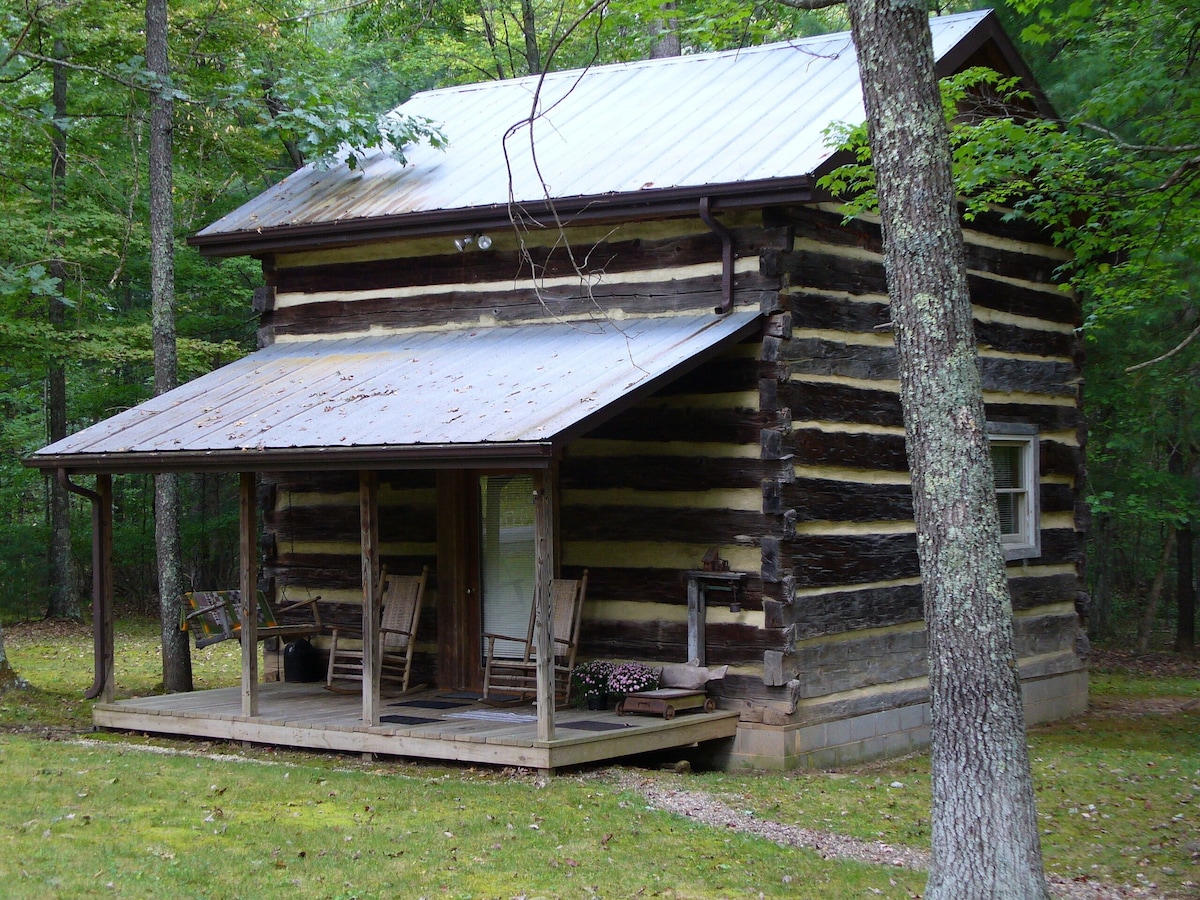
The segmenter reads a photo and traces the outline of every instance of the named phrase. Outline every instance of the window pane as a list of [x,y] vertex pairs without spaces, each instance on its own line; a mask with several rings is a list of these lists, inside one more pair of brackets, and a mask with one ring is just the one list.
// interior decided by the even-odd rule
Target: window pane
[[[535,575],[532,476],[528,475],[482,476],[480,483],[481,513],[481,575],[483,599],[483,631],[524,637],[527,633],[533,598]],[[516,657],[522,654],[523,646],[512,642],[496,642],[496,656]]]
[[991,449],[995,480],[995,484],[998,489],[1024,487],[1022,468],[1022,450],[1020,446],[993,443]]
[[1020,534],[1020,508],[1019,495],[1012,493],[1000,493],[997,497],[1001,535],[1015,535]]

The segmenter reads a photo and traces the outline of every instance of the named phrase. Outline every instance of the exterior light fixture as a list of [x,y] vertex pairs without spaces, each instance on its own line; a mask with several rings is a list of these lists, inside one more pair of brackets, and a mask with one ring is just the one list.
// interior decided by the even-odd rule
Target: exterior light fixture
[[485,251],[491,248],[493,242],[489,235],[478,233],[471,235],[467,235],[460,238],[456,238],[453,242],[455,249],[460,252],[465,252],[473,244],[481,250]]

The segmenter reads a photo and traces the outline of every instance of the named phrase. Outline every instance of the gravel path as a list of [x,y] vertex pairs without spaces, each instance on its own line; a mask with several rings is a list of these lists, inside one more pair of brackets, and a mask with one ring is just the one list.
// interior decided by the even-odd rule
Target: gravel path
[[[709,794],[664,786],[655,779],[633,770],[612,770],[622,788],[641,794],[652,807],[692,819],[715,828],[729,829],[774,841],[780,845],[813,849],[827,859],[847,859],[879,865],[925,871],[929,863],[928,851],[873,841],[864,841],[825,831],[820,831],[758,818],[747,812],[736,810]],[[1161,896],[1141,886],[1122,886],[1092,881],[1079,881],[1049,877],[1051,896],[1065,900],[1158,900]]]

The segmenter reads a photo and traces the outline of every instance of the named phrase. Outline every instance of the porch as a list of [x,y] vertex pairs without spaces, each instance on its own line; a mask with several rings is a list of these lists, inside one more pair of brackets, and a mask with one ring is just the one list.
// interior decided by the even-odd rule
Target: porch
[[539,741],[537,715],[532,705],[487,706],[470,692],[422,691],[380,700],[378,725],[363,725],[361,697],[326,691],[322,683],[269,682],[258,685],[258,716],[242,715],[242,690],[237,687],[96,703],[92,714],[97,727],[230,740],[324,750],[424,758],[434,760],[534,768],[545,771],[734,737],[740,716],[735,711],[685,712],[670,720],[642,715],[618,716],[614,711],[557,710],[551,739]]

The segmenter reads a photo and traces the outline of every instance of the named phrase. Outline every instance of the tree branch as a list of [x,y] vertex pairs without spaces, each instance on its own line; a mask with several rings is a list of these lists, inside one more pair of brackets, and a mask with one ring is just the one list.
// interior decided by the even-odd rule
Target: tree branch
[[[1121,149],[1131,151],[1168,154],[1195,153],[1200,151],[1200,143],[1172,145],[1154,145],[1132,144],[1125,141],[1118,134],[1103,126],[1087,122],[1078,122],[1080,127],[1096,132],[1110,139]],[[779,0],[780,3],[786,0]]]
[[828,8],[837,5],[841,5],[846,0],[775,0],[782,5],[801,10],[814,10]]
[[1183,350],[1194,340],[1200,337],[1200,325],[1198,325],[1185,339],[1168,352],[1155,358],[1126,368],[1125,373],[1129,374],[1142,369],[1166,360],[1174,356]]

